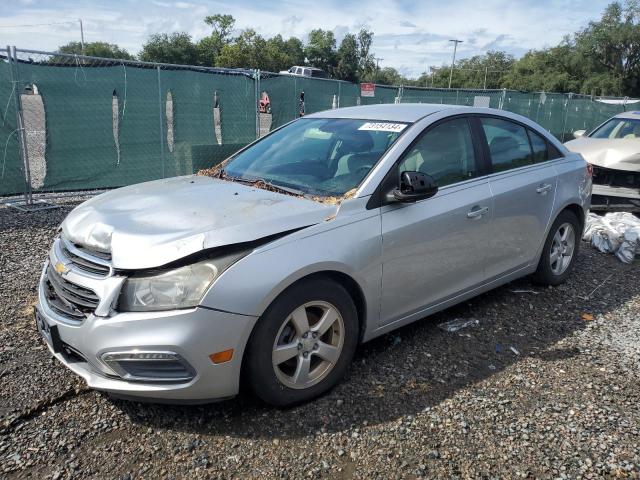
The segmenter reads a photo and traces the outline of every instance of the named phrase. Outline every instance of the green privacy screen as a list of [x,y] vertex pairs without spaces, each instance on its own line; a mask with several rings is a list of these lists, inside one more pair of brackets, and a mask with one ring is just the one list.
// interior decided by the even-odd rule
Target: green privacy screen
[[0,163],[0,195],[23,192],[25,187],[25,179],[20,155],[18,137],[16,127],[16,122],[15,97],[12,93],[13,89],[10,73],[10,65],[2,59],[0,59]]
[[[361,97],[359,85],[340,81],[242,71],[171,66],[24,51],[19,51],[18,61],[11,64],[0,58],[0,161],[0,195],[24,193],[26,183],[16,127],[16,107],[11,72],[13,68],[25,118],[29,163],[32,172],[31,187],[38,192],[111,188],[150,180],[191,173],[216,164],[261,135],[299,117],[302,109],[301,95],[304,91],[304,113],[308,114],[337,107],[386,103],[425,103],[488,106],[521,114],[535,121],[563,141],[570,139],[573,131],[580,129],[589,130],[625,108],[623,104],[607,104],[585,96],[548,93],[529,93],[505,90],[463,90],[409,87],[376,86],[374,97]],[[263,91],[267,93],[271,103],[268,121],[258,112],[257,101]]]
[[[17,61],[14,65],[23,102],[23,115],[27,124],[41,125],[45,132],[41,158],[35,154],[30,127],[26,126],[31,171],[43,171],[40,181],[31,182],[34,192],[111,188],[150,180],[191,173],[218,163],[240,148],[256,138],[255,84],[251,74],[126,63],[115,61],[51,55],[36,62]],[[21,163],[18,137],[15,133],[15,106],[11,97],[10,64],[3,62],[0,66],[0,103],[11,106],[0,130],[0,140],[7,148],[0,186],[0,194],[22,193],[26,187]],[[36,96],[42,105],[41,111],[32,108]]]

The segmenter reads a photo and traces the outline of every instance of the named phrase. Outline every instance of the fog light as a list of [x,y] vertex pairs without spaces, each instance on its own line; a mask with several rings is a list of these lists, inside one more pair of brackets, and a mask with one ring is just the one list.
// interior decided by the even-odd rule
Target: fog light
[[107,352],[102,355],[102,361],[107,365],[118,375],[124,379],[134,381],[148,381],[179,382],[191,380],[195,376],[195,372],[189,363],[176,353],[163,351],[137,351]]

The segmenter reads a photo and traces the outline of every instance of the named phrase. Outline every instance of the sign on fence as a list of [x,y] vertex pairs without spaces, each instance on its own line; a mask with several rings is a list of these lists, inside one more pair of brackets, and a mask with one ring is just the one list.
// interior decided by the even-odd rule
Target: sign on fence
[[474,96],[474,100],[473,107],[489,108],[490,104],[491,97],[487,96]]
[[361,83],[360,85],[361,93],[361,97],[375,97],[375,84],[373,83]]

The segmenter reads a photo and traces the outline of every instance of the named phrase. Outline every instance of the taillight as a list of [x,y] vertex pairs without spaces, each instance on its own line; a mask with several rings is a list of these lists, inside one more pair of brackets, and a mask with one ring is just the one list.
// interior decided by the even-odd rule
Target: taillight
[[593,175],[593,165],[589,163],[587,163],[587,175],[590,177],[594,176]]

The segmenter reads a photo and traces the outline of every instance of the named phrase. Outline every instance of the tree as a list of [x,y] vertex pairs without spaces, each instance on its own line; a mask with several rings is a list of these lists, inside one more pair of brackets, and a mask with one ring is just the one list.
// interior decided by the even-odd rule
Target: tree
[[309,34],[308,42],[305,48],[305,55],[309,64],[314,67],[319,68],[325,71],[330,75],[333,76],[336,64],[336,42],[335,37],[332,31],[319,29],[314,29]]
[[296,65],[304,65],[305,61],[304,44],[299,38],[295,37],[291,37],[285,41],[284,48],[286,55],[287,53],[289,64],[284,68],[288,69],[288,67]]
[[[505,75],[510,73],[515,62],[514,56],[501,51],[490,51],[483,55],[478,55],[465,59],[461,59],[457,62],[453,72],[452,83],[452,88],[482,88],[493,89],[502,88]],[[450,65],[443,65],[439,67],[431,67],[432,76],[422,75],[415,84],[422,86],[447,87],[451,71]]]
[[359,68],[359,75],[364,76],[373,72],[376,68],[376,64],[374,56],[371,52],[371,47],[373,39],[373,32],[366,29],[367,28],[362,28],[358,34],[358,38],[359,56],[358,60]]
[[358,81],[358,65],[359,61],[357,40],[355,34],[347,34],[343,39],[337,53],[337,65],[335,71],[336,78],[343,80],[354,82]]
[[[124,49],[115,44],[110,44],[106,42],[91,42],[85,44],[84,55],[105,58],[109,58],[131,60],[135,58]],[[58,51],[61,53],[82,55],[83,53],[81,42],[70,42],[67,44],[59,47]]]
[[623,4],[615,2],[607,6],[600,21],[593,21],[575,35],[575,44],[577,52],[588,61],[591,72],[601,74],[608,73],[610,78],[603,77],[605,84],[615,80],[619,84],[618,91],[638,95],[640,91],[640,6],[637,0],[628,0]]
[[184,32],[176,32],[169,34],[152,34],[144,45],[140,54],[140,59],[144,61],[179,64],[182,65],[197,65],[198,57],[196,46],[192,43],[190,35]]
[[201,65],[212,66],[216,65],[216,60],[222,49],[225,45],[232,41],[230,36],[235,24],[235,18],[230,15],[217,14],[205,17],[204,22],[212,28],[212,33],[199,41],[196,45],[198,61]]
[[231,68],[254,68],[267,69],[268,63],[264,54],[267,44],[263,37],[258,34],[252,29],[245,29],[240,34],[233,42],[224,45],[217,60],[217,66]]

